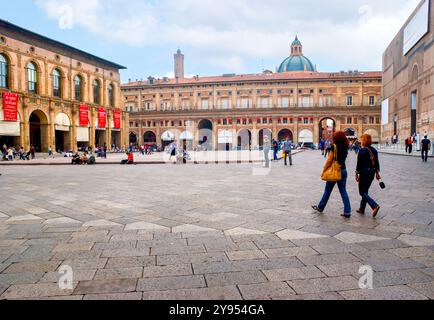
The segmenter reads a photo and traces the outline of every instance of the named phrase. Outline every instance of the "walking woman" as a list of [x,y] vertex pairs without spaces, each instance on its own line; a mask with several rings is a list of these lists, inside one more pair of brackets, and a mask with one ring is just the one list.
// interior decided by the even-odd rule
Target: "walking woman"
[[346,161],[348,154],[350,144],[344,132],[340,131],[333,134],[332,143],[328,150],[330,154],[328,159],[325,165],[323,170],[323,174],[332,166],[335,159],[336,159],[340,166],[341,170],[341,180],[337,182],[327,182],[326,185],[324,194],[320,202],[317,206],[311,206],[314,210],[322,214],[326,207],[332,192],[337,183],[343,201],[344,207],[344,214],[341,215],[346,218],[350,218],[352,209],[351,208],[350,200],[346,188],[346,184],[348,176],[346,165]]
[[356,173],[356,180],[359,184],[359,192],[362,198],[360,209],[356,211],[360,214],[365,214],[367,203],[372,208],[373,212],[373,217],[375,218],[380,210],[380,206],[369,196],[369,190],[375,177],[379,180],[381,180],[380,171],[380,167],[378,157],[378,153],[376,149],[372,147],[372,136],[366,134],[361,137],[362,148],[359,153],[358,158]]

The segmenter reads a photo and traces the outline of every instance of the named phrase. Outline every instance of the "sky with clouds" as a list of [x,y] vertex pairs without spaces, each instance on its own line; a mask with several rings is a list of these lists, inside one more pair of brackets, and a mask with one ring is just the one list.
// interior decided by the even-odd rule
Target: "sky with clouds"
[[186,56],[186,74],[191,75],[219,75],[225,73],[256,73],[266,69],[274,70],[289,53],[291,43],[297,33],[304,46],[304,54],[316,64],[319,71],[364,70],[381,70],[382,53],[420,1],[418,0],[256,0],[41,0],[20,0],[3,2],[0,17],[13,23],[126,66],[128,70],[122,71],[122,80],[146,78],[151,75],[156,76],[173,76],[173,54],[180,47]]

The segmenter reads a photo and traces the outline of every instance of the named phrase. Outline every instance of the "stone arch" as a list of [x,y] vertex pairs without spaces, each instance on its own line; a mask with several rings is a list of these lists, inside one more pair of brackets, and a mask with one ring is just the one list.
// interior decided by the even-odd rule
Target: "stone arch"
[[151,130],[147,131],[146,131],[143,136],[143,140],[145,144],[154,143],[156,144],[157,142],[157,136],[155,132]]
[[270,145],[273,138],[273,134],[271,129],[267,128],[261,128],[263,129],[259,129],[258,134],[258,140],[259,148],[262,149],[264,145],[264,136],[266,135],[269,137]]
[[198,139],[199,139],[198,144],[203,148],[207,150],[211,150],[213,147],[213,138],[214,140],[213,132],[214,126],[211,120],[207,119],[201,119],[198,123],[198,134],[199,132]]
[[71,141],[71,134],[70,130],[71,126],[71,121],[68,115],[62,112],[56,114],[54,122],[55,128],[55,150],[59,152],[68,151],[72,150]]
[[288,129],[284,128],[286,129],[281,129],[278,133],[278,140],[281,141],[286,141],[289,136],[289,138],[292,141],[294,141],[293,132],[289,129]]
[[319,125],[319,137],[318,141],[321,141],[322,139],[327,140],[331,139],[331,138],[333,134],[336,130],[337,123],[337,119],[333,117],[324,117],[320,119],[318,123]]
[[29,133],[30,145],[35,147],[36,152],[47,152],[49,145],[49,119],[45,112],[38,108],[32,111],[29,115]]
[[237,134],[237,146],[239,150],[251,150],[252,146],[252,139],[253,135],[251,131],[248,129],[244,128],[244,129],[239,130]]
[[129,132],[129,144],[137,145],[138,144],[137,133],[133,132]]

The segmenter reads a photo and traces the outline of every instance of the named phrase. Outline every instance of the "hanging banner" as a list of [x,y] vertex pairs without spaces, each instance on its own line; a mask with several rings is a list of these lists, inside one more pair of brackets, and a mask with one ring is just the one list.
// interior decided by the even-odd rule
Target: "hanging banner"
[[88,106],[84,104],[79,106],[79,125],[82,127],[86,127],[89,125],[88,110]]
[[101,130],[102,129],[106,128],[107,122],[107,113],[105,108],[101,107],[100,107],[98,111],[98,126]]
[[113,112],[114,128],[115,129],[120,129],[121,127],[121,114],[120,109],[114,109]]
[[4,121],[17,122],[18,120],[18,110],[17,112],[18,106],[18,95],[13,93],[12,93],[7,92],[3,93],[3,105],[4,117]]

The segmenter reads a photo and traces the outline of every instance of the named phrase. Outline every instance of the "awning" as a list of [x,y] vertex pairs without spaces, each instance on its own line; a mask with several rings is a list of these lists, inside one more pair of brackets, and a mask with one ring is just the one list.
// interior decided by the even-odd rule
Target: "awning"
[[88,142],[90,141],[89,134],[89,128],[85,127],[77,127],[77,142]]
[[193,141],[194,139],[194,137],[192,133],[188,131],[184,131],[180,136],[179,140]]
[[174,133],[170,131],[167,131],[163,133],[161,137],[162,141],[168,142],[176,140],[175,139],[175,135]]
[[218,136],[218,143],[221,144],[232,144],[233,142],[233,136],[232,131],[226,130],[220,130]]
[[60,131],[70,132],[70,127],[71,125],[69,117],[66,114],[62,113],[58,113],[55,119],[55,130]]

